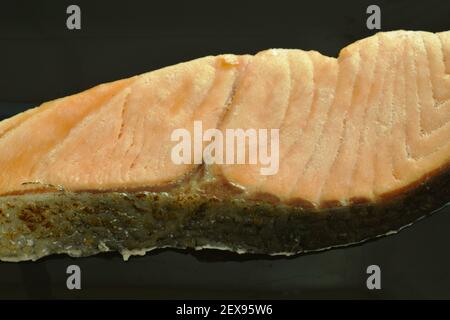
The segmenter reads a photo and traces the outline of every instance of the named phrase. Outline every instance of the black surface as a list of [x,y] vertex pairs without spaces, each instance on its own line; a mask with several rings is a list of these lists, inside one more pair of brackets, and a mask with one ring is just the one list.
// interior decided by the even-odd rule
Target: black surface
[[[374,3],[380,5],[382,12],[382,31],[398,29],[437,31],[450,30],[450,1],[270,1],[30,1],[11,1],[0,4],[0,117],[5,118],[44,101],[80,91],[99,83],[118,79],[210,54],[227,53],[252,53],[273,47],[313,49],[334,57],[346,44],[375,33],[365,27],[367,5]],[[74,260],[66,257],[50,257],[34,263],[0,263],[0,298],[227,298],[450,298],[450,260],[447,245],[450,241],[450,208],[441,212],[395,235],[359,246],[291,258],[275,258],[234,255],[215,251],[194,252],[164,250],[124,263],[118,255],[112,254]],[[65,9],[70,4],[79,4],[82,10],[82,31],[68,31],[65,25]],[[67,291],[65,268],[71,264],[78,264],[82,269],[82,291]],[[382,290],[369,291],[366,287],[366,267],[371,264],[380,265],[382,273]]]

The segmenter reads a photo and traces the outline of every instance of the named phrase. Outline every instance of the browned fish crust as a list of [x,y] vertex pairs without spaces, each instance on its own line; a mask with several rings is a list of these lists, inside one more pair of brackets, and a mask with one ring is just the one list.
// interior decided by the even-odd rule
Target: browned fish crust
[[321,209],[313,209],[235,197],[228,197],[221,199],[190,190],[183,190],[167,192],[135,192],[77,193],[63,192],[5,196],[0,198],[0,260],[9,261],[34,260],[51,254],[64,253],[74,256],[87,256],[107,251],[119,251],[125,256],[163,247],[182,248],[212,248],[226,249],[237,252],[290,255],[356,243],[398,230],[446,205],[450,198],[450,169],[424,181],[417,187],[403,194],[378,203],[354,204],[350,206]]

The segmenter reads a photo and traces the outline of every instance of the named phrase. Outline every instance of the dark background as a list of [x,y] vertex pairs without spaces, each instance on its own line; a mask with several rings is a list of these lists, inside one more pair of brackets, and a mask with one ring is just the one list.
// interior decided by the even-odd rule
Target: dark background
[[[450,2],[446,0],[410,1],[213,1],[0,1],[0,120],[45,101],[78,92],[98,84],[134,75],[203,56],[224,53],[254,53],[267,48],[286,48],[313,49],[335,57],[341,48],[354,41],[375,33],[366,28],[366,7],[372,3],[381,6],[382,31],[401,29],[439,32],[450,29]],[[60,256],[46,258],[34,263],[0,263],[0,298],[450,298],[450,258],[447,246],[450,242],[450,207],[395,235],[362,245],[291,258],[272,258],[261,256],[243,256],[211,250],[201,252],[162,250],[123,263],[119,255],[111,254],[79,259]],[[71,264],[78,264],[82,270],[82,291],[67,291],[65,268]],[[371,264],[380,265],[382,273],[382,290],[369,291],[366,287],[366,267]],[[66,30],[66,7],[74,3],[81,7],[82,30]]]

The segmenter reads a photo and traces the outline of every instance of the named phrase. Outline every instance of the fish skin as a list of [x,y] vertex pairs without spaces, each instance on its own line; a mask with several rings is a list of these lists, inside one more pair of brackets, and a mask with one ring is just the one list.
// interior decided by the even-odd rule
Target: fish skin
[[318,209],[251,199],[243,193],[224,194],[223,190],[211,190],[207,184],[190,183],[175,187],[169,192],[70,192],[64,191],[4,196],[0,201],[0,260],[12,262],[35,260],[53,254],[67,254],[73,257],[83,257],[105,252],[118,251],[126,261],[131,255],[142,255],[151,250],[162,248],[195,249],[215,249],[226,250],[241,254],[261,254],[277,256],[290,256],[356,244],[380,237],[394,234],[424,217],[436,212],[446,204],[450,196],[450,170],[422,183],[414,189],[399,196],[382,202]]
[[[419,190],[423,195],[437,180],[443,194],[434,200],[432,195],[423,196],[425,203],[405,218],[398,217],[384,229],[368,223],[366,233],[344,228],[341,238],[330,235],[328,241],[317,241],[307,232],[300,233],[302,241],[269,248],[256,246],[247,238],[240,238],[242,247],[233,239],[225,239],[223,243],[212,237],[201,238],[201,232],[181,243],[148,241],[146,247],[170,246],[192,247],[204,240],[203,246],[218,244],[239,251],[274,254],[279,249],[291,254],[359,241],[396,229],[448,203],[448,172],[450,157],[450,31],[435,33],[401,30],[381,33],[358,41],[341,50],[338,58],[326,57],[317,52],[292,49],[270,49],[253,55],[231,55],[209,56],[96,87],[71,96],[55,100],[0,122],[0,150],[8,150],[0,153],[0,204],[2,208],[0,259],[34,259],[52,253],[77,254],[64,247],[50,247],[35,230],[47,230],[39,215],[29,210],[41,195],[67,198],[67,204],[80,203],[78,195],[92,193],[87,208],[95,215],[100,208],[96,201],[104,201],[98,193],[107,196],[120,193],[133,197],[141,191],[153,192],[157,195],[180,194],[181,198],[198,197],[206,202],[218,199],[223,205],[214,209],[228,211],[234,200],[241,200],[253,209],[264,206],[268,215],[276,215],[268,223],[277,223],[276,212],[288,212],[286,220],[306,211],[308,218],[299,220],[295,227],[314,230],[314,224],[305,222],[332,212],[331,219],[339,224],[349,220],[339,210],[356,212],[361,205],[375,208],[370,212],[390,212],[393,204],[403,203]],[[277,174],[268,177],[260,174],[261,165],[194,164],[176,165],[171,160],[171,132],[179,127],[190,130],[195,120],[202,120],[203,128],[276,128],[280,129],[280,167]],[[13,255],[22,247],[7,248],[7,237],[21,244],[23,234],[28,234],[32,243],[40,243],[40,251]],[[144,250],[139,245],[127,246],[124,239],[107,238],[93,241],[98,248],[101,242],[114,241],[113,251]],[[48,208],[40,201],[39,212],[67,218],[55,204]],[[101,251],[87,245],[77,249],[81,256]],[[183,209],[176,205],[170,214],[182,216]],[[274,235],[262,237],[264,241],[276,241],[278,229]],[[61,236],[48,238],[59,243],[68,240]],[[87,237],[92,224],[83,220]],[[152,212],[154,203],[149,199],[146,208]],[[190,211],[197,215],[202,204]],[[200,231],[209,234],[206,227]]]

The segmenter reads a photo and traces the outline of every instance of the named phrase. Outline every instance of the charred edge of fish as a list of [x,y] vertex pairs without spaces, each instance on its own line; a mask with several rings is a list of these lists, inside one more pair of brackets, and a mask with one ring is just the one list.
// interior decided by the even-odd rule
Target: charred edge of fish
[[71,256],[87,256],[107,251],[118,251],[126,255],[162,247],[185,248],[223,248],[231,251],[266,254],[293,254],[356,243],[395,231],[444,206],[450,200],[450,169],[404,194],[378,204],[363,204],[318,210],[235,197],[221,199],[197,193],[149,192],[121,193],[117,192],[99,193],[47,193],[0,197],[0,259],[7,261],[34,260],[52,254],[65,253]]

